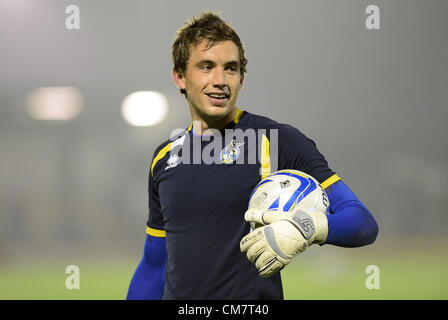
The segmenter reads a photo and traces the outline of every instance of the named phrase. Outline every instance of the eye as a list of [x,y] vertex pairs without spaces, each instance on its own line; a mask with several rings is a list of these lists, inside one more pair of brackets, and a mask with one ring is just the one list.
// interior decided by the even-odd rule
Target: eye
[[237,70],[239,70],[237,66],[231,66],[227,67],[227,71],[228,69],[230,72],[235,73],[239,71]]
[[211,67],[213,66],[209,65],[205,64],[207,65],[203,65],[199,68],[202,70],[205,71],[209,71],[213,68]]

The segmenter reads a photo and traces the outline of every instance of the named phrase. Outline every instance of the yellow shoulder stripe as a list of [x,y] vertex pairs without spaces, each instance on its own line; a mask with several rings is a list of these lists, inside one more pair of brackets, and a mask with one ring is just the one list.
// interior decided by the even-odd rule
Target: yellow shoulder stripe
[[153,169],[157,162],[161,159],[166,155],[166,153],[170,151],[172,142],[169,142],[165,147],[161,149],[154,159],[152,164],[151,167],[151,174],[153,174]]
[[163,230],[154,229],[149,227],[146,228],[146,233],[149,235],[156,237],[166,237],[166,232]]
[[266,177],[271,174],[270,153],[270,143],[267,137],[263,133],[262,137],[261,152],[261,170],[262,180]]
[[322,188],[324,189],[328,188],[328,187],[341,179],[336,173],[329,178],[325,180],[325,181],[321,183]]
[[245,111],[243,111],[238,108],[236,108],[236,112],[234,117],[233,120],[237,125],[238,123],[244,112]]

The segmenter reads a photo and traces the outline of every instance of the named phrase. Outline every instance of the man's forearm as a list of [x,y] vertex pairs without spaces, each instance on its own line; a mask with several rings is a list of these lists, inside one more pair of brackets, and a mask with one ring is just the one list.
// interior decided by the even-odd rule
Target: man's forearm
[[378,226],[373,216],[369,211],[360,201],[344,182],[338,181],[327,192],[329,196],[331,207],[333,214],[327,215],[329,231],[325,244],[330,244],[345,247],[359,247],[373,243],[376,239],[378,231]]
[[149,235],[147,235],[145,242],[143,257],[136,270],[131,281],[128,292],[127,297],[128,300],[161,300],[163,294],[165,282],[164,278],[165,274],[166,255],[165,238],[154,237]]

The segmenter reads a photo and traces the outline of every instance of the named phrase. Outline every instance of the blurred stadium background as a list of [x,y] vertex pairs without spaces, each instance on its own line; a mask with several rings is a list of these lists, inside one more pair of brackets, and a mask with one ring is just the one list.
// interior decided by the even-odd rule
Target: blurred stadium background
[[[447,137],[448,101],[446,91],[448,80],[447,1],[254,1],[100,1],[0,0],[0,299],[125,299],[128,284],[142,253],[147,213],[147,175],[153,151],[174,129],[189,126],[189,115],[186,103],[172,82],[170,48],[176,30],[186,20],[207,9],[217,11],[234,26],[245,44],[249,61],[245,86],[239,97],[240,108],[294,125],[314,140],[331,165],[373,213],[381,230],[375,245],[353,249],[325,246],[308,250],[282,272],[286,299],[448,299],[448,261],[447,204],[448,188]],[[149,120],[160,121],[148,127],[123,116],[122,104],[127,96],[136,91],[154,91],[164,96],[166,107],[155,120],[157,110],[151,109]],[[365,9],[370,3],[380,7],[380,30],[367,30]],[[77,265],[80,269],[80,290],[68,290],[65,286],[67,265]],[[377,265],[380,271],[380,289],[368,290],[365,285],[368,265]],[[80,30],[66,29],[68,5],[77,5],[80,11]],[[154,103],[145,103],[145,109],[154,108]]]

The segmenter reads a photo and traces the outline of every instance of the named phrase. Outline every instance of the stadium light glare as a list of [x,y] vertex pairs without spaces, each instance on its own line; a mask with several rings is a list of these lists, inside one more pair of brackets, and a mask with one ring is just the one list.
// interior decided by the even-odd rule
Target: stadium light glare
[[53,120],[66,121],[75,118],[80,112],[82,108],[83,100],[80,90],[74,87],[42,87],[34,90],[28,95],[27,104],[27,111],[30,117],[36,120]]
[[153,126],[164,120],[168,110],[168,105],[166,97],[161,93],[153,91],[138,91],[127,96],[123,101],[121,110],[123,117],[127,123],[133,126]]

